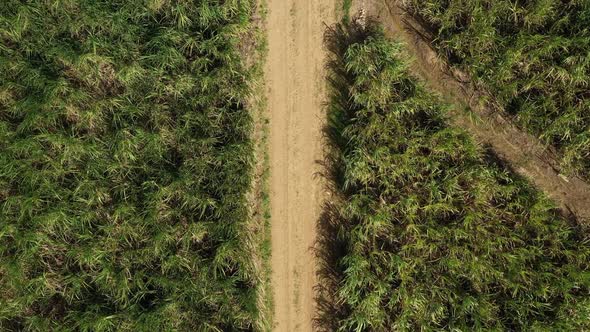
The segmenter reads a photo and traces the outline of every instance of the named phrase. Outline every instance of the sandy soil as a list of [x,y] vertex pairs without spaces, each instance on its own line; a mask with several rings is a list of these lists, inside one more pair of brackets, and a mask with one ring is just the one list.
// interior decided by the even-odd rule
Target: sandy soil
[[436,53],[430,46],[428,33],[418,22],[407,16],[394,0],[369,0],[365,9],[369,15],[383,23],[387,34],[394,38],[405,42],[410,56],[414,59],[413,71],[425,81],[426,85],[441,95],[449,102],[459,106],[468,106],[474,114],[468,114],[456,108],[450,113],[452,123],[467,130],[481,143],[489,146],[519,174],[527,178],[557,203],[565,213],[573,216],[581,221],[590,222],[590,185],[578,178],[565,176],[559,172],[559,163],[555,152],[541,144],[538,139],[520,130],[508,119],[503,117],[501,108],[489,102],[482,102],[483,99],[493,100],[493,96],[470,84],[468,75],[457,70],[451,70],[445,62],[437,57]]
[[321,170],[318,161],[323,160],[322,147],[324,76],[325,53],[322,42],[325,25],[333,22],[335,14],[335,0],[268,0],[269,12],[267,22],[269,54],[266,69],[266,83],[268,87],[268,102],[270,118],[270,165],[272,260],[272,284],[275,309],[273,331],[312,331],[312,322],[315,310],[314,293],[316,263],[312,248],[316,238],[316,226],[323,200],[321,178],[315,175]]

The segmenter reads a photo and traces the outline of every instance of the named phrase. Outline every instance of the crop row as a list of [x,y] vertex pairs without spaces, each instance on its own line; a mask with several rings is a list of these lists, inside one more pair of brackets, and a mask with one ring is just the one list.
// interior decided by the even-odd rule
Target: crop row
[[216,1],[29,1],[6,0],[0,8],[0,331],[251,331],[258,320],[258,279],[247,234],[248,212],[246,194],[251,184],[252,144],[250,137],[252,118],[245,107],[252,73],[244,64],[241,44],[250,29],[254,3],[246,0]]
[[327,331],[580,331],[590,328],[588,319],[590,304],[590,238],[574,222],[564,219],[547,199],[506,167],[489,151],[476,144],[463,130],[445,125],[445,107],[410,74],[400,44],[388,41],[377,25],[369,23],[365,28],[352,23],[335,26],[327,35],[327,43],[332,53],[330,80],[332,88],[328,129],[331,150],[327,163],[335,199],[325,209],[320,249],[323,256],[319,323]]

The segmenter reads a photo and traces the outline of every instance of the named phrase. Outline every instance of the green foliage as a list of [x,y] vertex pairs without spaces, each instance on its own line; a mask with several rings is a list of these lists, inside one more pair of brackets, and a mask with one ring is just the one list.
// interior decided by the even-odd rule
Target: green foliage
[[532,0],[524,1],[502,0],[413,0],[407,2],[411,11],[431,25],[435,35],[434,46],[454,64],[464,69],[490,89],[509,113],[515,116],[518,123],[548,143],[557,147],[563,154],[563,166],[570,171],[578,173],[586,178],[590,176],[590,2],[583,0]]
[[343,0],[342,3],[343,21],[345,22],[350,20],[350,13],[352,6],[352,0]]
[[563,219],[549,201],[537,192],[525,181],[512,173],[489,153],[475,144],[465,131],[445,126],[445,108],[410,75],[399,44],[387,41],[380,28],[370,23],[366,29],[353,24],[336,26],[327,35],[328,46],[333,53],[330,64],[332,91],[329,113],[328,136],[332,145],[328,163],[335,197],[329,217],[333,230],[326,238],[340,254],[333,260],[336,271],[325,284],[336,285],[331,299],[335,307],[324,312],[335,321],[328,330],[355,331],[578,331],[590,329],[590,238],[573,222]]
[[245,195],[249,189],[252,159],[251,118],[244,105],[250,92],[248,84],[250,73],[241,60],[242,35],[249,30],[254,3],[248,0],[210,1],[161,0],[107,1],[24,1],[5,0],[0,8],[0,331],[249,331],[255,329],[258,281],[245,229],[248,217]]

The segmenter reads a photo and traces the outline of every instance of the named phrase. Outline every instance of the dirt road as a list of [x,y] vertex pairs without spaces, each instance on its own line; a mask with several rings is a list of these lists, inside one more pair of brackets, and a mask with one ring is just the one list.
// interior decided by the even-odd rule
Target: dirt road
[[335,14],[335,0],[268,0],[269,13],[267,23],[269,53],[266,69],[266,83],[268,87],[268,102],[270,117],[270,187],[271,192],[272,280],[275,310],[274,317],[274,330],[291,332],[298,331],[311,331],[314,311],[315,259],[311,249],[315,241],[317,220],[321,211],[323,185],[315,174],[320,170],[318,161],[322,159],[323,94],[325,82],[324,77],[324,61],[325,55],[322,41],[325,25],[333,22]]

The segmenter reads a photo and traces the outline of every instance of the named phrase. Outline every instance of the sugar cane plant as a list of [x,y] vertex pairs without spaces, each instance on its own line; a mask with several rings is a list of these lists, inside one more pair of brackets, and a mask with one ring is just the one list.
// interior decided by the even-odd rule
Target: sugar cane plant
[[501,0],[412,0],[404,2],[410,11],[429,25],[434,35],[433,43],[443,57],[469,73],[475,81],[483,85],[497,98],[508,114],[513,115],[520,125],[540,137],[543,141],[556,147],[562,153],[564,169],[590,179],[590,2],[583,0],[531,0],[523,1]]
[[445,108],[409,74],[401,45],[387,40],[379,27],[372,22],[363,27],[351,23],[337,25],[328,31],[326,41],[332,55],[329,65],[332,90],[328,111],[327,137],[332,147],[327,162],[333,196],[324,213],[324,231],[321,236],[320,252],[329,256],[322,268],[318,323],[325,331],[581,331],[590,329],[590,240],[587,230],[560,215],[551,202],[506,167],[493,154],[477,144],[462,130],[445,125]]
[[248,218],[245,195],[249,188],[252,148],[250,140],[251,118],[245,106],[251,72],[241,58],[243,36],[251,27],[254,2],[247,0],[211,1],[139,1],[5,0],[0,7],[0,331],[250,331],[256,329],[258,282],[246,229]]

